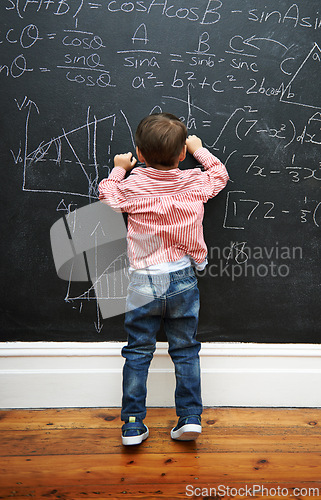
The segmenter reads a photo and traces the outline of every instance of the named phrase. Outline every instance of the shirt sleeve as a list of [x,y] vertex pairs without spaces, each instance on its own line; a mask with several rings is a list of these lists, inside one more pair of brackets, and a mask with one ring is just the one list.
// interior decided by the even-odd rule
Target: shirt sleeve
[[99,200],[108,205],[113,209],[117,211],[126,212],[128,203],[127,197],[125,195],[123,187],[123,181],[127,171],[121,167],[114,167],[111,172],[108,178],[103,179],[100,183],[98,187],[99,191]]
[[205,170],[202,174],[204,183],[204,193],[207,200],[217,195],[226,185],[229,179],[229,176],[225,166],[224,166],[222,162],[205,148],[201,146],[194,154],[195,159],[201,163]]

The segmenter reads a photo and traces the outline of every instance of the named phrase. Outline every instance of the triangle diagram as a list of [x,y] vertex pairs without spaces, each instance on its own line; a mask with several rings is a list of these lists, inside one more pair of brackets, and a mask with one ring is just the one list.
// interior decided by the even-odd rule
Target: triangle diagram
[[110,148],[113,138],[114,129],[116,121],[115,113],[98,119],[94,117],[90,120],[88,111],[87,118],[80,126],[66,131],[62,128],[62,133],[45,141],[40,141],[37,147],[31,149],[30,143],[37,144],[36,133],[39,139],[38,129],[41,135],[41,127],[30,134],[30,123],[26,130],[26,144],[29,150],[25,152],[24,164],[23,191],[46,192],[78,195],[93,198],[98,198],[98,185],[99,179],[107,174],[106,163],[110,157]]
[[317,43],[313,43],[315,44],[299,67],[290,81],[282,93],[280,101],[306,107],[309,107],[315,109],[321,109],[320,97],[319,96],[320,91],[321,69],[321,50]]

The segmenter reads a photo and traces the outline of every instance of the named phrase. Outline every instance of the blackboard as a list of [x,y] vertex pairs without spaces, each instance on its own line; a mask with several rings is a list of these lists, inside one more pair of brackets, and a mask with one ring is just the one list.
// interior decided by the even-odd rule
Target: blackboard
[[[51,246],[50,230],[57,221],[72,221],[76,210],[97,202],[97,187],[100,180],[109,174],[115,153],[134,151],[133,135],[139,120],[150,113],[164,111],[174,113],[186,123],[189,133],[200,136],[206,146],[226,164],[230,177],[227,187],[206,205],[204,228],[209,251],[209,266],[199,277],[201,304],[199,338],[203,341],[304,342],[318,343],[321,339],[320,317],[321,143],[321,13],[319,1],[261,0],[60,0],[2,0],[0,7],[1,29],[0,37],[2,213],[1,248],[1,336],[3,341],[124,341],[123,313],[102,319],[91,281],[62,280],[57,274]],[[116,304],[121,294],[110,290],[107,299]],[[189,157],[180,167],[193,168],[196,162]]]

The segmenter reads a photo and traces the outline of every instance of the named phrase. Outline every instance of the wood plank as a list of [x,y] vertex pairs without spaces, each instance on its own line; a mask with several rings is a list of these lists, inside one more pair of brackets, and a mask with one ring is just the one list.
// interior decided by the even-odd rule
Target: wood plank
[[[295,495],[292,493],[294,488],[293,483],[265,483],[263,484],[234,482],[227,484],[218,483],[214,482],[210,483],[199,483],[182,485],[178,484],[167,484],[161,483],[150,485],[127,485],[111,484],[106,487],[104,486],[94,487],[83,485],[70,487],[44,488],[28,488],[19,486],[14,489],[2,489],[2,494],[1,498],[20,500],[28,498],[43,499],[53,499],[76,500],[80,499],[95,500],[102,500],[106,499],[119,500],[129,499],[134,500],[157,500],[162,499],[169,500],[194,498],[217,498],[223,498],[223,492],[234,493],[229,497],[235,500],[244,500],[245,496],[243,495],[244,489],[259,486],[265,488],[262,493],[267,491],[271,494],[259,494],[255,488],[256,498],[264,498],[264,500],[282,500],[294,498],[300,500],[312,498],[316,500],[321,499],[321,482],[316,482],[300,483],[299,489],[302,489],[303,495],[298,495],[299,491],[295,491]],[[215,489],[217,493],[222,493],[220,497],[215,495]],[[206,491],[212,496],[205,496]],[[275,495],[275,491],[281,493]],[[190,494],[195,491],[196,495]],[[200,492],[204,494],[200,497]]]
[[16,410],[0,411],[0,430],[23,430],[69,428],[118,428],[122,423],[120,419],[120,408],[104,409],[96,409],[80,408],[78,409],[60,409],[28,410]]
[[[169,430],[151,428],[148,440],[144,444],[144,453],[150,454],[163,452],[172,453],[223,453],[233,450],[235,454],[241,452],[264,453],[301,453],[307,450],[311,452],[321,452],[321,440],[314,435],[294,433],[288,429],[283,429],[277,433],[274,427],[273,432],[243,428],[231,429],[227,432],[216,431],[212,432],[207,428],[203,428],[202,435],[194,442],[182,442],[174,441],[170,438]],[[0,456],[31,455],[80,455],[122,453],[122,449],[120,429],[55,429],[48,431],[43,430],[21,431],[0,431]]]
[[214,453],[204,454],[145,454],[142,444],[136,452],[124,450],[122,454],[82,455],[64,456],[45,456],[4,457],[0,462],[0,471],[2,487],[12,487],[16,485],[46,487],[61,487],[69,484],[80,485],[107,485],[112,483],[128,485],[139,484],[155,484],[161,482],[168,483],[189,484],[193,481],[199,481],[209,483],[216,481],[224,481],[226,485],[230,481],[280,482],[289,481],[297,482],[298,478],[315,482],[320,480],[321,460],[320,453],[307,453],[299,455],[295,453],[270,454],[246,453],[237,453],[232,452],[219,454]]
[[[56,428],[118,428],[122,425],[119,408],[80,408],[78,409],[16,410],[0,411],[0,430],[24,430]],[[203,423],[216,428],[241,426],[252,427],[300,427],[309,431],[313,428],[314,432],[321,434],[321,409],[306,408],[281,409],[277,408],[205,408],[202,417]],[[146,424],[151,427],[160,427],[170,428],[176,425],[177,419],[174,408],[148,408],[146,420]]]

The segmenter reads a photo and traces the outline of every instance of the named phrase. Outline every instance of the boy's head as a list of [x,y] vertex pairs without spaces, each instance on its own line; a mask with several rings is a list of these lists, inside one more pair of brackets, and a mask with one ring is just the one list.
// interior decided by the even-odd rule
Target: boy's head
[[167,113],[160,113],[156,114],[152,114],[144,118],[138,125],[135,136],[136,146],[147,164],[152,165],[160,165],[166,167],[172,167],[180,158],[183,151],[185,156],[185,147],[187,135],[187,130],[185,125],[174,115]]

